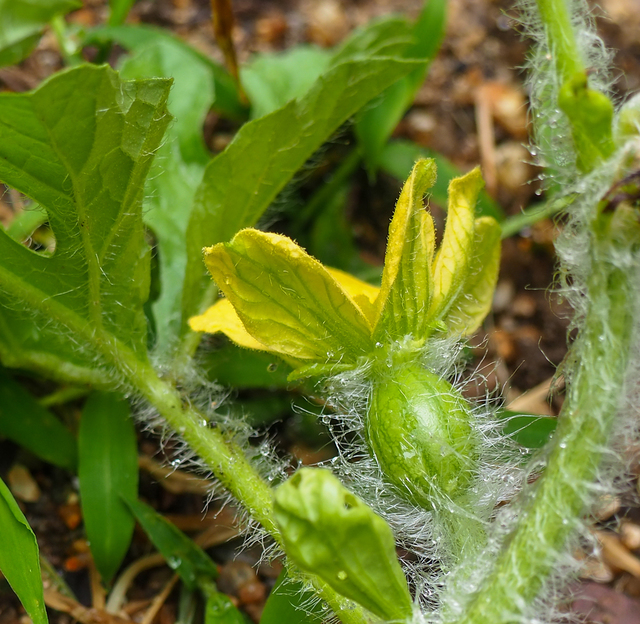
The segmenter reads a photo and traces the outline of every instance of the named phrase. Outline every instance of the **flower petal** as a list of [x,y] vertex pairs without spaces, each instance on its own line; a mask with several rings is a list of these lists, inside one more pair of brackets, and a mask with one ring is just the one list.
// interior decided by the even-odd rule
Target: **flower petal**
[[352,363],[361,355],[371,350],[370,326],[364,314],[349,295],[317,260],[313,258],[288,237],[247,229],[241,231],[228,243],[221,243],[205,250],[205,262],[214,279],[234,307],[247,332],[271,352],[306,360],[327,363],[333,362]]
[[490,310],[498,274],[500,258],[501,227],[493,217],[482,217],[475,221],[473,252],[468,268],[467,277],[459,295],[452,303],[443,319],[451,333],[462,336],[472,334],[480,325]]
[[269,349],[250,335],[247,331],[232,305],[228,299],[224,298],[217,301],[214,305],[210,307],[201,315],[193,317],[189,319],[189,324],[192,330],[209,333],[216,333],[221,332],[228,336],[233,342],[242,347],[258,350],[269,351]]
[[426,327],[427,313],[432,290],[430,269],[435,243],[433,220],[423,205],[423,194],[435,183],[436,173],[435,162],[431,159],[422,159],[416,163],[409,178],[403,187],[390,227],[380,294],[376,303],[378,315],[373,337],[380,338],[386,336],[398,339],[410,334],[417,338],[421,338]]
[[475,216],[474,210],[478,195],[484,184],[479,167],[466,174],[451,181],[449,185],[448,214],[442,243],[436,255],[433,267],[434,290],[429,313],[429,322],[442,318],[459,294],[467,278],[473,249]]

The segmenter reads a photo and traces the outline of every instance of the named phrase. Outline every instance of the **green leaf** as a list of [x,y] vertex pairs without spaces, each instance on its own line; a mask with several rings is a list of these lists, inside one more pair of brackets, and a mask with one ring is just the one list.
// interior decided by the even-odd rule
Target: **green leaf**
[[0,369],[0,433],[32,452],[42,459],[60,467],[75,470],[77,462],[77,447],[75,437],[50,411],[41,406],[37,400],[18,383],[11,378],[4,370]]
[[550,439],[555,431],[558,423],[558,419],[554,417],[541,416],[532,414],[526,414],[502,409],[496,415],[505,422],[502,427],[502,434],[510,437],[520,445],[529,449],[535,449],[542,448]]
[[238,233],[230,243],[221,243],[205,250],[205,263],[219,287],[230,301],[248,333],[266,347],[270,352],[299,359],[333,363],[353,362],[371,348],[368,321],[352,299],[319,262],[307,254],[288,237],[247,229]]
[[170,81],[162,80],[124,82],[108,67],[83,66],[55,75],[32,94],[0,94],[0,178],[41,205],[48,213],[50,227],[56,239],[56,251],[50,258],[34,253],[0,232],[0,357],[6,365],[36,370],[62,380],[103,385],[109,381],[113,362],[125,346],[140,360],[146,361],[147,324],[142,308],[149,294],[149,256],[140,214],[144,180],[170,117],[165,110]]
[[431,61],[436,55],[445,32],[446,22],[446,0],[427,0],[417,21],[411,30],[413,43],[407,46],[403,54],[405,58],[423,59],[422,65],[391,86],[369,107],[362,113],[355,126],[355,132],[362,150],[364,159],[371,174],[375,173],[382,149],[400,120],[413,101],[417,92],[423,83]]
[[109,0],[110,11],[109,20],[109,26],[118,26],[124,22],[135,0]]
[[85,528],[94,560],[104,583],[108,584],[119,567],[129,547],[135,523],[134,518],[122,501],[122,497],[133,498],[137,495],[138,475],[136,434],[128,403],[115,394],[96,392],[90,396],[84,407],[80,423],[78,443],[79,447],[79,467],[78,472],[82,510]]
[[451,333],[463,336],[472,334],[481,324],[490,310],[497,281],[500,261],[501,241],[501,229],[497,222],[491,217],[483,217],[475,221],[473,250],[467,271],[467,276],[459,294],[451,305],[443,319]]
[[205,552],[183,533],[151,507],[135,499],[123,499],[132,512],[153,544],[163,556],[169,566],[179,574],[182,580],[189,588],[197,587],[199,576],[215,580],[219,574],[215,564]]
[[204,619],[204,624],[250,624],[250,622],[238,609],[233,603],[228,596],[215,590],[215,585],[211,584],[211,587],[207,587],[208,583],[204,584],[206,588],[205,592],[206,600]]
[[9,65],[17,63],[27,56],[37,44],[44,29],[50,20],[55,16],[67,13],[82,6],[80,0],[0,0],[0,66]]
[[193,62],[193,55],[184,45],[169,37],[160,37],[136,48],[132,55],[125,60],[121,67],[121,75],[126,78],[176,77],[168,102],[169,111],[175,116],[175,122],[169,127],[165,140],[157,153],[146,185],[143,215],[145,222],[153,231],[157,240],[161,283],[160,295],[152,304],[156,330],[155,349],[165,355],[175,343],[180,326],[179,320],[180,306],[186,263],[186,231],[196,189],[200,183],[209,155],[203,139],[202,125],[214,99],[214,79],[206,64]]
[[241,83],[251,103],[251,118],[261,117],[283,106],[290,100],[304,95],[327,67],[331,58],[331,52],[314,46],[300,46],[283,52],[259,54],[252,58],[250,62],[240,69]]
[[44,224],[47,220],[46,212],[39,206],[28,208],[19,212],[11,221],[6,230],[11,238],[19,242],[23,242],[29,238],[34,232],[38,228]]
[[208,351],[198,356],[209,379],[223,385],[238,388],[286,388],[289,384],[286,378],[292,369],[288,364],[278,358],[266,353],[240,348],[230,343],[214,351]]
[[572,134],[577,156],[577,167],[584,172],[591,171],[596,165],[611,156],[615,148],[613,138],[613,123],[614,107],[609,97],[598,91],[589,88],[587,72],[579,72],[561,86],[558,96],[558,106],[567,116],[571,124]]
[[328,469],[303,468],[276,490],[274,497],[274,513],[279,526],[285,551],[290,560],[303,571],[317,575],[338,593],[360,604],[383,620],[404,621],[412,615],[412,602],[405,578],[396,555],[394,538],[389,525],[360,499],[347,490]]
[[305,96],[268,115],[243,126],[227,149],[209,164],[197,194],[187,233],[189,243],[186,281],[183,292],[182,323],[186,332],[188,318],[205,310],[213,299],[208,279],[202,267],[201,252],[203,247],[231,239],[238,230],[255,224],[293,175],[335,130],[355,112],[387,86],[416,67],[414,62],[388,58],[372,58],[364,60],[340,63],[322,76]]
[[320,624],[324,618],[322,604],[315,599],[314,592],[307,588],[301,581],[290,579],[285,568],[279,576],[267,600],[259,624]]
[[387,336],[397,341],[410,334],[416,339],[422,338],[425,330],[433,286],[431,272],[431,265],[435,248],[435,231],[432,217],[425,209],[423,199],[427,190],[433,186],[436,178],[436,168],[433,160],[421,160],[416,163],[400,195],[390,227],[380,293],[377,300],[378,319],[374,332],[374,340]]
[[[422,158],[432,158],[437,166],[438,178],[430,192],[434,202],[446,209],[447,204],[448,186],[451,180],[459,176],[463,173],[444,157],[411,141],[405,140],[394,140],[387,144],[382,151],[380,158],[379,165],[382,169],[399,180],[403,181],[407,179],[416,161]],[[505,217],[503,209],[482,190],[479,195],[476,210],[477,216],[491,216],[501,222]]]
[[0,479],[0,531],[2,535],[0,542],[0,570],[20,600],[34,624],[47,624],[47,616],[45,608],[39,560],[39,553],[36,538],[27,521],[6,485]]
[[188,65],[197,65],[208,72],[214,83],[214,95],[213,110],[229,118],[242,120],[247,117],[247,107],[240,101],[237,88],[233,79],[225,69],[206,55],[191,46],[183,40],[162,29],[145,25],[123,25],[97,28],[87,33],[83,45],[102,44],[110,42],[115,42],[127,49],[134,52],[156,43],[163,46],[165,41],[170,47],[178,46],[189,60]]

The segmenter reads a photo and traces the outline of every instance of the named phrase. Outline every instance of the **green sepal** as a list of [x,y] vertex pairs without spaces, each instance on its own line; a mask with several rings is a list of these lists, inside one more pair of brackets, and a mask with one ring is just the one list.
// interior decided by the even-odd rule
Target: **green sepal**
[[614,152],[614,144],[612,136],[612,126],[614,110],[611,100],[605,95],[588,87],[588,79],[586,73],[580,71],[567,81],[561,88],[558,94],[558,104],[560,108],[567,116],[571,124],[572,134],[577,156],[577,167],[584,172],[590,171],[601,161],[609,157]]
[[246,228],[238,233],[230,243],[221,243],[205,250],[205,263],[220,288],[233,305],[247,332],[272,352],[299,359],[328,363],[350,363],[371,349],[369,322],[354,301],[321,264],[287,237]]
[[427,190],[432,187],[436,179],[436,167],[433,159],[422,159],[416,163],[400,195],[390,227],[380,294],[376,301],[378,316],[374,332],[374,339],[379,340],[386,338],[400,339],[409,334],[419,338],[423,335],[427,320],[432,287],[431,267],[435,246],[435,231],[431,215],[424,209],[423,198]]
[[276,490],[274,497],[274,513],[279,526],[285,551],[290,560],[303,571],[317,575],[338,593],[358,603],[385,621],[404,621],[412,615],[412,602],[406,581],[396,555],[394,537],[388,524],[360,499],[346,489],[329,470],[315,468],[303,468]]

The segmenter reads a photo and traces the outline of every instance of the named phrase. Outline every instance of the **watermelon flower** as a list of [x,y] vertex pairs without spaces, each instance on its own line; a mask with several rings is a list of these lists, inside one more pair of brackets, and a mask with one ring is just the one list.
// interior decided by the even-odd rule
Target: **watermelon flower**
[[287,237],[251,229],[242,230],[229,242],[204,249],[205,263],[225,297],[190,322],[192,329],[211,333],[222,332],[241,347],[266,351],[286,359],[294,368],[289,379],[335,374],[367,363],[372,389],[366,421],[365,438],[384,475],[404,496],[427,509],[438,496],[454,497],[465,489],[474,474],[476,441],[469,406],[450,383],[422,366],[421,359],[431,337],[463,337],[477,330],[490,308],[499,265],[500,227],[492,217],[475,218],[474,207],[483,182],[478,168],[450,182],[447,221],[442,242],[437,252],[433,219],[423,206],[423,195],[435,183],[436,169],[433,159],[418,160],[400,195],[390,227],[381,285],[378,289],[344,272],[324,266]]

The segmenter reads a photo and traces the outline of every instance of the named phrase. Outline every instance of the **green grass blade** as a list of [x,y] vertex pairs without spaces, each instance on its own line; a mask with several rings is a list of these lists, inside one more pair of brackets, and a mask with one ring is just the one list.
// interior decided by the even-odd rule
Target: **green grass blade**
[[369,172],[374,173],[377,168],[381,152],[396,126],[413,101],[424,80],[431,62],[437,53],[444,35],[446,24],[446,0],[427,0],[418,19],[409,32],[413,38],[413,43],[407,46],[403,54],[405,58],[423,59],[422,64],[406,76],[388,88],[375,102],[362,113],[355,126],[355,131]]
[[164,557],[168,565],[178,573],[185,584],[192,589],[197,586],[199,577],[216,580],[218,572],[214,563],[206,553],[182,532],[147,504],[141,502],[134,498],[125,498],[124,501],[136,518],[153,544]]
[[5,577],[20,600],[34,624],[46,624],[48,620],[44,604],[43,587],[41,578],[38,547],[36,539],[27,521],[4,482],[0,480],[0,564],[0,570]]
[[119,567],[129,547],[135,523],[133,516],[122,501],[122,497],[134,498],[137,494],[138,476],[136,435],[128,404],[115,394],[96,392],[90,396],[83,410],[79,433],[79,475],[81,502],[86,532],[94,560],[104,583],[109,583]]
[[42,459],[60,467],[75,470],[77,463],[77,446],[75,437],[51,412],[44,407],[18,383],[11,378],[4,370],[0,369],[0,433],[27,449]]

